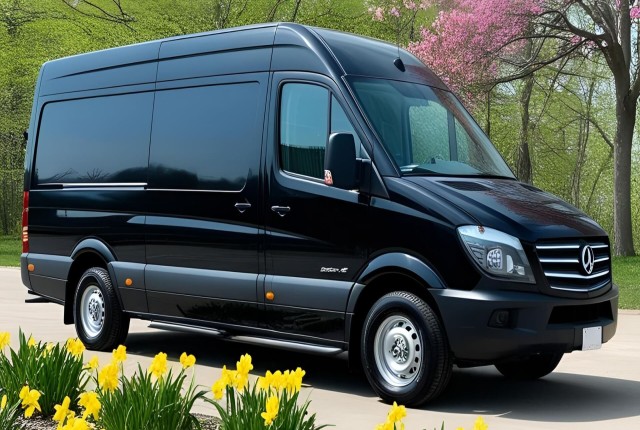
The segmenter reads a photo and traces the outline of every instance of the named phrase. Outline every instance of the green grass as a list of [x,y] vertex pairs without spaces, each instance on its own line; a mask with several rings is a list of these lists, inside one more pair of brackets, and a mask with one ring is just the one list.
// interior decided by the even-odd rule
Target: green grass
[[633,257],[613,257],[613,277],[614,281],[620,288],[620,296],[619,307],[622,309],[640,309],[640,255]]
[[[614,281],[620,288],[620,298],[619,307],[622,309],[640,309],[640,256],[634,257],[613,257],[613,273]],[[21,243],[19,237],[9,236],[0,236],[0,266],[20,266]]]
[[12,236],[0,236],[0,266],[20,266],[21,244],[20,237]]

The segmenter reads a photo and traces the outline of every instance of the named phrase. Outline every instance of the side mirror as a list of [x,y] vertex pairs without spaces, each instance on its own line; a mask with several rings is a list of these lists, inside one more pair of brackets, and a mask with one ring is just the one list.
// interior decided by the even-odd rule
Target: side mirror
[[357,188],[357,166],[355,144],[353,135],[349,133],[334,133],[330,135],[325,154],[325,184],[339,188],[349,190]]

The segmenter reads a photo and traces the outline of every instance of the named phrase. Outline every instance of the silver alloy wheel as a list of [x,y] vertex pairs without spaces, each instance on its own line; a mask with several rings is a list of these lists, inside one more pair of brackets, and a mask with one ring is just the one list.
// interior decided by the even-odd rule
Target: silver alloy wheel
[[101,290],[95,285],[89,285],[83,293],[80,305],[80,316],[82,327],[88,338],[94,338],[100,335],[104,326],[105,314],[105,301]]
[[375,335],[374,346],[374,357],[378,370],[386,382],[397,387],[407,386],[416,379],[419,370],[423,365],[423,357],[422,338],[414,323],[404,316],[394,315],[385,319],[379,327]]

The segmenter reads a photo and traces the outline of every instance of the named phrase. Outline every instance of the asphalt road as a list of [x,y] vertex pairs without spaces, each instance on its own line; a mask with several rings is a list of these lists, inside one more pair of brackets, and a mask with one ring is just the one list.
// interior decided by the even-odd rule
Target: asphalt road
[[[469,369],[455,369],[450,386],[441,398],[419,409],[409,409],[405,422],[407,430],[424,430],[439,429],[444,420],[447,429],[472,428],[476,417],[482,414],[490,430],[569,429],[640,429],[640,311],[621,311],[617,335],[599,351],[567,353],[555,372],[543,379],[531,382],[515,382],[506,380],[492,367]],[[317,413],[319,423],[333,424],[337,430],[374,429],[376,424],[384,422],[389,406],[381,403],[363,377],[349,372],[345,361],[220,341],[215,338],[152,330],[143,321],[133,321],[126,343],[128,355],[126,370],[132,373],[139,361],[145,368],[158,351],[166,352],[175,362],[184,350],[197,356],[196,381],[208,388],[217,379],[224,364],[233,367],[241,354],[247,352],[252,355],[255,368],[252,374],[261,375],[266,371],[302,367],[307,373],[301,398],[311,398],[311,411]],[[13,347],[17,346],[18,328],[40,340],[64,342],[68,337],[75,336],[74,327],[62,324],[62,306],[49,303],[25,303],[26,289],[21,283],[19,269],[0,268],[0,331],[11,331]],[[196,412],[215,414],[213,407],[204,404],[196,406]],[[98,353],[102,365],[110,361],[110,354]],[[87,360],[95,353],[87,351],[84,356]]]

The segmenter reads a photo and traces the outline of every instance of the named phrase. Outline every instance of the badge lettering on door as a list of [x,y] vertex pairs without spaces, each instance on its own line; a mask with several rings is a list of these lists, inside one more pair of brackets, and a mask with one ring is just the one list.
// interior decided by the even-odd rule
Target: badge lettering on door
[[338,268],[326,267],[322,267],[320,270],[321,273],[346,273],[348,272],[348,268]]

